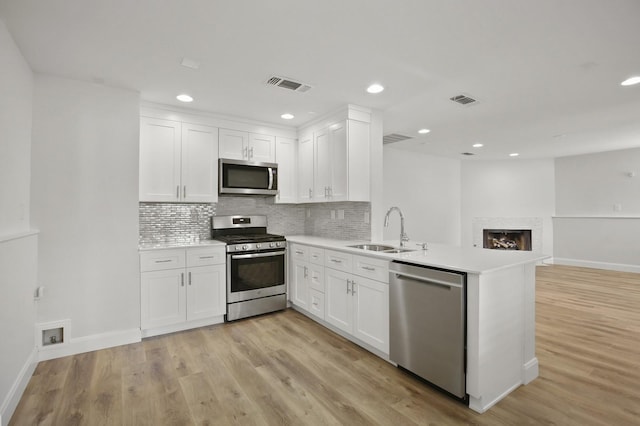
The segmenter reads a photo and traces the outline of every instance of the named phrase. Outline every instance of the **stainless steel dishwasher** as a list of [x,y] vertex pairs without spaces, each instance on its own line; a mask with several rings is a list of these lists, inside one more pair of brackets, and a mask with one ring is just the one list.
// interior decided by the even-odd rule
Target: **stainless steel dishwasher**
[[466,403],[468,400],[465,383],[466,345],[466,274],[452,271],[448,271],[400,262],[392,262],[389,269],[390,279],[390,359],[399,366],[411,372]]

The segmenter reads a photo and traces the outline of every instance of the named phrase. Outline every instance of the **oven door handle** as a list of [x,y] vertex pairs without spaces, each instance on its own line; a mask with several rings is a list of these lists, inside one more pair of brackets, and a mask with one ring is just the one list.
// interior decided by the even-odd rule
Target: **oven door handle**
[[230,256],[232,260],[239,259],[247,259],[252,258],[267,257],[279,255],[284,255],[286,251],[278,251],[276,252],[255,253],[251,254],[233,255]]

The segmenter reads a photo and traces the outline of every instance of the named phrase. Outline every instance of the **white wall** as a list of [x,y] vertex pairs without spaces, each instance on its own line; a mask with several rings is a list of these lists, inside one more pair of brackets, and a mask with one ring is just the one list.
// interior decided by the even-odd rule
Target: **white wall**
[[33,295],[36,285],[37,235],[29,233],[30,166],[33,75],[1,19],[0,22],[0,136],[0,235],[0,335],[2,339],[0,346],[0,424],[7,424],[35,366],[35,340],[34,336],[35,306]]
[[[560,158],[555,160],[556,176],[556,210],[557,216],[554,220],[555,237],[554,242],[555,262],[583,266],[627,271],[640,272],[640,177],[640,148]],[[629,172],[635,172],[635,177],[629,176]]]
[[[387,144],[384,148],[383,184],[384,198],[384,214],[392,206],[399,206],[405,217],[405,231],[411,240],[409,244],[419,241],[424,241],[460,245],[460,160],[436,157],[399,150]],[[389,227],[384,230],[384,240],[399,240],[400,221],[398,215],[394,212],[391,217]]]
[[[556,212],[558,216],[575,215],[606,215],[613,216],[636,215],[640,216],[640,148],[558,158],[555,160],[556,174]],[[621,211],[614,211],[614,204],[620,204]],[[629,177],[628,172],[635,172],[635,177]]]
[[552,159],[529,160],[521,159],[491,161],[463,161],[462,166],[462,211],[461,215],[462,245],[469,246],[473,245],[472,224],[474,218],[530,218],[537,217],[542,218],[542,253],[553,255],[553,240],[552,217],[555,210],[554,163]]
[[46,287],[45,297],[39,304],[38,323],[69,319],[70,325],[67,335],[71,353],[124,343],[139,339],[140,313],[140,298],[137,242],[138,238],[138,181],[139,95],[133,92],[72,80],[36,74],[34,107],[32,157],[32,222],[40,231],[39,268],[40,284]]

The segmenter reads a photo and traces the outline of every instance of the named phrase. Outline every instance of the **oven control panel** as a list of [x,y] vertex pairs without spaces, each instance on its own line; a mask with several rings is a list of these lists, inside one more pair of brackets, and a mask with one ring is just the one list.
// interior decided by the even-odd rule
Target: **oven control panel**
[[276,241],[272,242],[252,243],[227,245],[227,252],[262,251],[284,248],[286,247],[286,241]]

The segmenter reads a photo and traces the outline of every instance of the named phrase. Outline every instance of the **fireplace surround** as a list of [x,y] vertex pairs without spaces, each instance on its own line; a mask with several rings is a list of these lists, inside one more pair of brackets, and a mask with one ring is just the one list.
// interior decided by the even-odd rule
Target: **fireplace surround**
[[489,249],[506,250],[513,250],[532,251],[532,246],[531,242],[532,238],[532,233],[531,229],[483,229],[483,248]]

